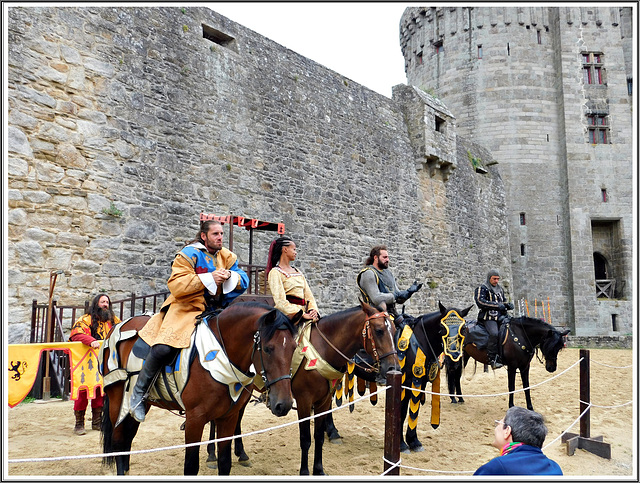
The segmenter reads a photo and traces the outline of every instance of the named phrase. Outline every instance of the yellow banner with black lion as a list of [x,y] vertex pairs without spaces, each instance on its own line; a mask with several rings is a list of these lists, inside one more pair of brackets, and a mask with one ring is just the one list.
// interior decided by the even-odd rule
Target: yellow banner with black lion
[[13,407],[20,403],[30,392],[35,382],[43,353],[50,350],[61,350],[70,356],[71,379],[70,398],[76,400],[81,389],[86,389],[88,399],[96,398],[96,388],[100,388],[101,395],[103,388],[103,379],[98,369],[98,357],[99,349],[94,349],[80,342],[58,342],[54,343],[9,344],[7,362],[8,400],[9,407]]

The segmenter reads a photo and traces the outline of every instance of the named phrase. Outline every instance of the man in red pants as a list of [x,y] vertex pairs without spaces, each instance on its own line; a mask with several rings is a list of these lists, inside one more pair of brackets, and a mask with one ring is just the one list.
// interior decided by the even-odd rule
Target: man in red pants
[[[88,313],[76,321],[72,328],[69,340],[73,342],[81,342],[95,349],[100,349],[101,340],[104,340],[112,327],[121,321],[113,312],[110,298],[105,294],[98,294],[92,301]],[[81,389],[78,394],[78,398],[74,402],[74,411],[76,422],[73,432],[78,435],[86,435],[85,424],[85,415],[88,402],[86,389]],[[97,387],[95,397],[92,401],[92,430],[100,430],[103,401],[103,395]]]

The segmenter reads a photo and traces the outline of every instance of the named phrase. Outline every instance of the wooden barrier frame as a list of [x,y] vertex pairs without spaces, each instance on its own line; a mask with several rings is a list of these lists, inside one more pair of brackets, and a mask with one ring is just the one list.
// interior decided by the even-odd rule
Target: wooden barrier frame
[[582,449],[607,459],[611,459],[611,448],[610,444],[603,442],[603,436],[591,437],[590,433],[590,354],[589,350],[584,349],[580,349],[580,415],[580,434],[570,433],[565,433],[560,440],[567,443],[567,455],[574,455],[576,448]]

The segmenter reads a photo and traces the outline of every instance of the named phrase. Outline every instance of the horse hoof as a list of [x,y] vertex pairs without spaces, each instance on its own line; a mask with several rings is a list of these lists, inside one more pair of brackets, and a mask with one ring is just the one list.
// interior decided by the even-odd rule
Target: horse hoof
[[424,447],[421,445],[419,445],[419,446],[411,448],[411,451],[416,453],[425,451],[424,450]]
[[451,401],[452,404],[457,404],[457,400],[453,399]]
[[463,398],[459,398],[458,402],[460,403],[464,403],[465,402]]
[[342,437],[338,436],[337,438],[329,439],[329,441],[330,443],[339,445],[343,444]]
[[206,464],[207,467],[214,470],[218,468],[217,463],[217,461],[207,461]]
[[248,460],[241,460],[240,458],[239,463],[240,465],[244,467],[248,467],[248,468],[252,467],[252,465],[251,461],[247,459]]

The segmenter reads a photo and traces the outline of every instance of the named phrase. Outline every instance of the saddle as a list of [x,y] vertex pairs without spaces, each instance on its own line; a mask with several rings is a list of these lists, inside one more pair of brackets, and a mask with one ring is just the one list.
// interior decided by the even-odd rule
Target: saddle
[[[213,379],[228,386],[231,399],[236,401],[245,387],[251,386],[255,376],[254,372],[245,373],[231,363],[219,342],[203,318],[196,326],[191,338],[190,346],[179,351],[173,362],[162,370],[149,392],[149,401],[174,403],[185,409],[181,396],[188,380],[191,363],[197,356],[202,367],[208,371]],[[111,336],[105,340],[99,354],[100,373],[104,373],[104,363],[110,371],[104,378],[104,388],[119,381],[126,381],[122,402],[116,426],[129,414],[131,393],[150,347],[140,338],[136,342],[129,356],[126,367],[122,367],[117,348],[118,344],[137,335],[137,330],[121,331],[125,321],[115,326]],[[110,358],[104,362],[104,352],[105,348],[110,348]]]
[[[477,322],[477,320],[466,321],[466,340],[463,347],[469,344],[473,344],[480,350],[487,350],[489,339],[489,334],[485,327]],[[506,339],[510,318],[502,318],[500,326],[498,330],[497,344],[499,355],[502,356],[502,349]]]
[[309,338],[312,324],[308,323],[302,328],[298,336],[297,346],[292,358],[291,371],[292,378],[302,366],[306,370],[317,370],[319,374],[329,381],[332,390],[336,388],[337,380],[342,379],[344,373],[336,369],[323,359],[311,343]]

